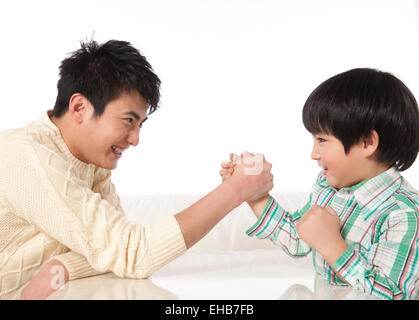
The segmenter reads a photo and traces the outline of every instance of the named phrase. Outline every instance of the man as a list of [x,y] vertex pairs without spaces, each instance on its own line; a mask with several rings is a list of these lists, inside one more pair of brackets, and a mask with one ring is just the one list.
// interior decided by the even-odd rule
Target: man
[[43,299],[59,288],[53,285],[57,273],[62,276],[63,282],[111,271],[120,277],[145,278],[183,253],[203,237],[230,211],[245,201],[259,198],[273,187],[271,165],[263,159],[259,174],[246,174],[244,165],[238,166],[230,179],[221,184],[207,195],[186,209],[146,227],[132,223],[126,219],[117,194],[111,180],[111,171],[128,147],[137,145],[142,124],[158,107],[160,81],[145,58],[127,42],[111,40],[101,45],[92,40],[61,62],[57,99],[53,110],[46,111],[40,119],[23,128],[6,131],[0,134],[0,250],[0,299]]

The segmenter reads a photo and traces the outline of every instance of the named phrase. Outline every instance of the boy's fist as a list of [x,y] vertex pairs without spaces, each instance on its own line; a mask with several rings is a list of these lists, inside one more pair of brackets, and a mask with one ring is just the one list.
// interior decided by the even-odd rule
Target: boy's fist
[[223,182],[229,178],[230,178],[234,171],[234,168],[235,164],[231,161],[224,161],[226,162],[222,162],[221,166],[222,168],[219,173],[221,177]]
[[323,208],[323,207],[314,204],[305,214],[296,225],[296,229],[301,239],[305,241],[310,246],[320,252],[329,246],[331,246],[337,239],[341,238],[340,231],[340,219],[334,210],[330,207]]

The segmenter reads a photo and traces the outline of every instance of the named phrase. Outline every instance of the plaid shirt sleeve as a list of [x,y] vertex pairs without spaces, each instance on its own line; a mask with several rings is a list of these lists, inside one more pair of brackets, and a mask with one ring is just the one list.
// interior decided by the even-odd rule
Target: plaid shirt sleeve
[[355,288],[383,299],[404,299],[415,295],[415,290],[418,290],[415,285],[419,278],[419,264],[417,260],[419,255],[418,238],[418,215],[410,210],[394,210],[387,217],[383,224],[375,242],[366,255],[360,253],[356,246],[350,246],[336,262],[333,267],[339,273]]
[[254,225],[245,232],[248,236],[260,239],[270,239],[275,244],[281,247],[289,255],[293,257],[300,257],[305,256],[310,253],[312,249],[304,241],[300,239],[295,228],[295,226],[299,219],[307,212],[311,205],[311,194],[309,201],[305,204],[303,208],[292,213],[288,212],[279,205],[276,200],[272,197],[270,199],[262,214]]

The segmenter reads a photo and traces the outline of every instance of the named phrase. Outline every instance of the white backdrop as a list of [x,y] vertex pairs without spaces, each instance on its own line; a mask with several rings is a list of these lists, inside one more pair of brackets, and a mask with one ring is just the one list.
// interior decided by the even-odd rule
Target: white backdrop
[[[418,41],[415,0],[330,0],[207,0],[79,1],[15,1],[0,3],[0,33],[1,37],[0,82],[2,115],[0,119],[0,130],[23,126],[39,117],[44,110],[52,108],[55,102],[59,63],[68,53],[78,49],[80,40],[93,38],[100,42],[116,39],[129,41],[145,55],[162,81],[162,108],[149,117],[141,132],[139,146],[128,150],[120,160],[112,178],[120,194],[157,193],[207,193],[221,181],[218,174],[220,162],[227,159],[230,152],[240,153],[246,150],[265,154],[268,161],[272,162],[275,179],[274,191],[309,191],[319,168],[310,158],[312,139],[302,124],[301,112],[305,99],[315,87],[332,75],[357,67],[372,67],[395,73],[419,97]],[[415,187],[419,188],[419,161],[404,174]]]

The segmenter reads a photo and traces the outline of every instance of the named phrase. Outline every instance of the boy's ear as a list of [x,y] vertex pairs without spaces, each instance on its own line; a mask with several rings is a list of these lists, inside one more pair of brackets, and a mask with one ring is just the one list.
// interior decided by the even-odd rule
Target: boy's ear
[[71,116],[71,117],[76,123],[81,124],[85,118],[87,114],[89,102],[87,98],[83,95],[79,93],[75,93],[70,98],[68,111]]
[[374,130],[373,129],[368,137],[363,138],[363,151],[365,156],[368,157],[372,156],[374,154],[378,147],[379,143],[379,137],[378,133]]

